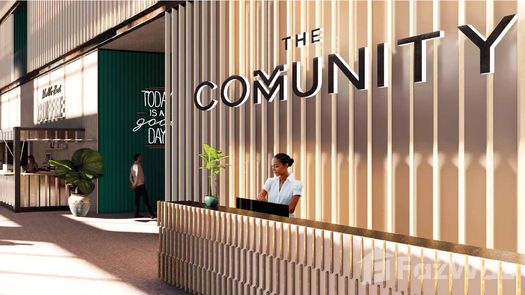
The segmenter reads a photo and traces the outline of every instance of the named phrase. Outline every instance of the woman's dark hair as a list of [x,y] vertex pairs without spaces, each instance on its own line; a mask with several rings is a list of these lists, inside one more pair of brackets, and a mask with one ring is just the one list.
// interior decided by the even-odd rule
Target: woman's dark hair
[[28,157],[28,161],[29,159],[33,160],[34,163],[35,159],[33,155],[29,155]]
[[294,161],[291,157],[284,153],[279,153],[274,156],[275,159],[279,160],[280,163],[284,165],[287,164],[289,167],[293,165]]
[[140,153],[136,153],[134,156],[134,161],[137,161],[139,156],[142,155]]

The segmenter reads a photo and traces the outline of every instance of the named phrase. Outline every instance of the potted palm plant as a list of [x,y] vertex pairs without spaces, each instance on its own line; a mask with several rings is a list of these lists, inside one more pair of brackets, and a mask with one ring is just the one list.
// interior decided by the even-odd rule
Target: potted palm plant
[[229,156],[224,156],[221,150],[212,147],[207,144],[203,144],[204,153],[197,155],[202,159],[203,163],[202,169],[208,170],[208,191],[206,196],[204,200],[206,207],[211,208],[216,208],[219,203],[219,198],[217,192],[217,181],[221,171],[221,169],[225,169],[229,165],[222,162]]
[[87,196],[94,190],[95,186],[94,180],[103,175],[103,168],[102,157],[97,151],[87,148],[83,148],[76,151],[73,155],[71,160],[50,160],[49,164],[55,167],[55,174],[56,176],[65,180],[66,186],[68,186],[71,193],[68,199],[69,208],[74,216],[86,216],[89,211],[91,203],[90,198]]

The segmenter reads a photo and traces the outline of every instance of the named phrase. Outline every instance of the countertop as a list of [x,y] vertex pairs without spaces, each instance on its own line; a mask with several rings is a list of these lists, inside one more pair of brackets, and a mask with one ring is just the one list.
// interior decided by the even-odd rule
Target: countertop
[[37,172],[31,173],[21,172],[21,175],[24,176],[36,175],[49,176],[54,176],[55,174],[55,172],[53,171],[39,171]]
[[[37,171],[39,172],[31,173],[21,172],[20,176],[34,176],[38,175],[43,176],[54,176],[54,171]],[[4,171],[0,170],[0,176],[14,176],[14,172],[10,171]]]
[[289,217],[285,217],[229,207],[220,206],[216,209],[211,209],[205,208],[204,204],[191,201],[169,201],[166,203],[173,203],[188,206],[208,209],[209,210],[230,213],[276,221],[291,224],[324,230],[359,236],[411,245],[444,251],[457,253],[514,263],[519,264],[525,264],[525,255],[513,252],[478,247],[443,241],[429,239],[399,234],[366,229],[362,228],[297,218]]

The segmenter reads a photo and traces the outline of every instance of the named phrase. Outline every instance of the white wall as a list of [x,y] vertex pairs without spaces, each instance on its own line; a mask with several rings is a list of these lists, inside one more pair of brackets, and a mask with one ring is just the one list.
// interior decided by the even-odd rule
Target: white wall
[[[73,119],[83,119],[87,116],[93,116],[97,114],[98,82],[98,76],[97,67],[98,59],[97,52],[92,52],[86,56],[76,60],[47,74],[39,77],[34,80],[33,91],[33,124],[37,127],[38,103],[42,96],[42,90],[50,86],[61,83],[66,102],[66,123],[57,122],[53,124],[62,127],[71,127],[69,122]],[[90,133],[93,136],[97,134]]]
[[[23,112],[23,120],[31,123],[29,127],[72,128],[85,128],[85,138],[93,140],[92,141],[81,143],[68,143],[67,149],[62,150],[50,149],[48,142],[33,142],[31,145],[31,151],[40,166],[43,161],[46,153],[50,153],[53,159],[69,159],[77,148],[87,148],[98,149],[98,119],[97,115],[98,105],[98,56],[97,52],[93,52],[49,73],[39,77],[33,81],[33,87],[32,98],[33,108],[32,112]],[[37,124],[38,104],[38,100],[41,99],[43,89],[57,83],[61,83],[66,102],[66,118],[55,122],[43,124]],[[92,208],[96,208],[97,202],[97,189],[92,195]],[[28,105],[27,101],[23,102]],[[24,100],[28,98],[24,96]]]
[[21,111],[20,106],[20,86],[14,89],[1,95],[0,96],[0,108],[1,112],[0,117],[0,129],[3,131],[12,130],[13,127],[20,126]]

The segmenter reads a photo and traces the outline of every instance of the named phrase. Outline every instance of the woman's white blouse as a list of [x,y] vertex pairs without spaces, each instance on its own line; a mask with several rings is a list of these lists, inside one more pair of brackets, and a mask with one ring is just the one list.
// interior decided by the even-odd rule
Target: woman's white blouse
[[279,191],[279,176],[268,178],[262,188],[268,193],[268,202],[289,205],[291,201],[293,196],[297,195],[301,196],[302,194],[303,185],[302,182],[298,181],[293,178],[293,175],[289,175],[283,184]]

